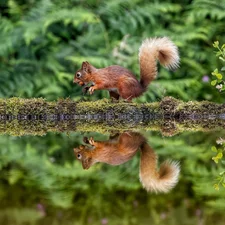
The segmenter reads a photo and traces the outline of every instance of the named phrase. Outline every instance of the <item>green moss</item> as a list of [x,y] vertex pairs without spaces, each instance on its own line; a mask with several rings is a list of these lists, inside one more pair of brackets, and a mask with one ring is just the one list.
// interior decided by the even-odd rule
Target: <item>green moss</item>
[[195,101],[183,102],[179,100],[175,99],[171,97],[165,97],[160,103],[160,107],[163,111],[163,115],[164,114],[168,112],[173,114],[174,115],[186,117],[191,116],[194,114],[200,116],[213,114],[214,115],[224,114],[225,112],[225,104],[218,104],[211,102],[207,101],[203,101],[199,102]]
[[[130,103],[122,101],[113,102],[107,99],[90,102],[75,102],[69,99],[59,99],[58,101],[48,102],[41,98],[23,99],[20,98],[0,99],[0,133],[5,133],[19,136],[27,134],[32,135],[43,135],[47,132],[66,132],[78,130],[81,131],[97,131],[101,132],[114,131],[135,130],[139,129],[152,130],[159,130],[165,135],[172,135],[185,130],[202,130],[206,131],[211,129],[224,128],[224,121],[216,117],[215,115],[225,114],[225,109],[224,104],[217,104],[205,101],[201,102],[185,102],[169,97],[165,97],[161,102],[141,104],[135,103]],[[216,118],[210,119],[214,116]]]

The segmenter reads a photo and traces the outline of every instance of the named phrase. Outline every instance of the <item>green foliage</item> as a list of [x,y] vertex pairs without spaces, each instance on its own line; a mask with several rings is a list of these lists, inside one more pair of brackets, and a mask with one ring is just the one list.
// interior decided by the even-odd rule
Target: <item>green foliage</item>
[[[201,217],[208,221],[206,224],[210,224],[214,217],[213,211],[217,213],[222,225],[225,219],[219,211],[223,212],[224,203],[219,200],[225,196],[225,191],[216,192],[209,183],[212,178],[218,171],[207,164],[211,154],[208,150],[209,146],[219,134],[201,133],[194,134],[184,133],[178,137],[160,137],[156,132],[149,132],[144,135],[149,139],[149,144],[159,155],[160,163],[166,159],[180,160],[181,166],[181,171],[179,183],[171,193],[166,195],[158,195],[146,193],[141,187],[138,176],[140,154],[136,156],[130,161],[117,167],[101,164],[97,164],[87,171],[83,170],[80,164],[73,155],[72,149],[82,143],[82,136],[93,137],[97,140],[107,140],[109,136],[95,133],[84,134],[72,133],[68,136],[64,135],[49,134],[44,137],[26,137],[22,138],[8,137],[0,143],[4,148],[0,149],[1,174],[0,197],[1,204],[0,213],[0,222],[11,213],[10,221],[27,221],[38,221],[42,224],[49,224],[49,219],[58,218],[59,211],[63,219],[62,224],[87,224],[90,217],[94,223],[99,224],[101,220],[105,218],[115,224],[148,224],[150,220],[152,224],[181,224],[182,218],[186,218],[187,224],[197,221],[196,212],[202,211]],[[28,214],[19,220],[18,216],[19,212]],[[43,205],[43,211],[36,209],[39,204]],[[10,199],[10,206],[15,208],[9,208],[7,199]],[[24,197],[24,191],[28,197]],[[71,218],[76,218],[76,222]],[[21,207],[25,208],[23,212]]]
[[[224,164],[221,162],[217,164],[212,164],[209,162],[212,155],[208,148],[217,138],[217,143],[220,145],[222,139],[218,137],[224,134],[224,132],[220,133],[186,133],[180,134],[178,139],[176,136],[169,138],[164,138],[164,142],[160,137],[149,137],[153,148],[162,156],[168,156],[168,151],[173,159],[179,159],[181,162],[181,177],[177,188],[184,188],[183,190],[186,194],[186,190],[191,191],[193,195],[193,199],[195,199],[203,204],[201,201],[204,199],[204,203],[206,206],[206,210],[211,212],[217,212],[221,210],[222,213],[225,208],[225,205],[220,202],[225,196],[225,189],[220,187],[223,185],[224,179]],[[183,187],[179,186],[183,181],[186,185]],[[220,188],[219,191],[214,190],[218,187]],[[214,177],[217,177],[217,180],[215,181]],[[215,151],[215,147],[211,148]]]
[[[221,73],[217,68],[212,72],[212,74],[215,78],[211,81],[211,85],[216,87],[219,91],[219,92],[223,92],[225,89],[225,82],[223,77],[222,72],[225,71],[225,66],[224,66],[220,69]],[[217,165],[220,161],[223,165],[224,164],[224,160],[221,160],[224,158],[224,154],[223,153],[225,150],[225,143],[224,139],[221,138],[217,140],[217,143],[223,148],[217,148],[214,146],[212,147],[212,151],[216,152],[216,156],[212,157],[212,159]],[[213,45],[214,48],[216,48],[216,55],[224,64],[225,60],[225,44],[224,44],[220,47],[219,41],[215,41]],[[216,179],[216,183],[214,184],[214,188],[217,190],[219,190],[221,185],[222,186],[225,187],[225,171],[223,170],[224,171],[220,172]]]
[[[223,78],[222,72],[225,71],[225,66],[223,66],[220,70],[221,72],[219,72],[217,68],[212,72],[212,75],[215,77],[213,81],[211,81],[211,85],[213,86],[217,86],[215,87],[221,92],[225,90],[225,82]],[[224,64],[225,60],[225,44],[223,44],[220,48],[219,43],[219,41],[215,41],[213,45],[213,47],[217,49],[216,55]]]
[[[102,67],[114,64],[122,65],[139,74],[138,55],[138,48],[144,38],[156,36],[169,36],[179,47],[181,58],[180,68],[175,72],[170,72],[160,67],[158,79],[160,90],[156,90],[151,84],[148,92],[137,101],[145,102],[155,100],[162,97],[166,93],[185,100],[192,99],[213,99],[220,102],[222,98],[211,90],[213,90],[207,82],[202,82],[202,77],[210,73],[215,67],[216,61],[211,53],[210,43],[215,39],[224,43],[224,31],[223,27],[225,18],[223,9],[224,1],[209,2],[211,1],[196,0],[189,3],[184,2],[178,3],[137,0],[131,1],[101,1],[97,3],[93,1],[82,2],[78,1],[60,1],[56,0],[22,1],[9,0],[4,2],[0,5],[1,9],[0,30],[1,34],[0,41],[0,68],[1,72],[0,83],[0,97],[10,97],[14,96],[27,97],[44,97],[48,99],[55,99],[59,96],[64,97],[70,96],[76,100],[80,98],[81,88],[72,83],[74,73],[80,66],[83,60],[89,61],[98,67]],[[99,91],[93,96],[87,96],[88,99],[95,99],[107,96],[105,92]],[[171,88],[179,80],[179,89]],[[191,83],[186,84],[187,80]]]
[[[225,0],[212,1],[204,0],[183,1],[111,0],[107,1],[49,0],[2,0],[0,6],[0,98],[6,98],[15,96],[24,98],[39,97],[54,101],[60,97],[69,97],[75,100],[83,98],[81,88],[72,83],[74,72],[80,67],[83,60],[91,61],[97,68],[115,64],[126,67],[139,76],[138,49],[143,39],[158,36],[168,36],[178,45],[181,58],[180,68],[176,71],[167,71],[159,65],[159,76],[150,86],[148,92],[135,101],[140,102],[158,101],[167,94],[185,100],[211,100],[217,102],[224,102],[223,94],[216,92],[207,79],[215,68],[221,68],[221,60],[213,56],[211,46],[215,39],[220,43],[225,43]],[[68,135],[62,134],[49,134],[43,137],[19,137],[0,136],[0,180],[0,218],[2,223],[7,224],[6,218],[11,217],[12,224],[32,223],[49,224],[50,217],[55,224],[99,224],[107,221],[111,224],[213,224],[217,217],[217,224],[224,224],[224,187],[217,192],[209,182],[224,170],[221,159],[218,164],[210,163],[211,154],[207,146],[212,146],[219,134],[194,134],[186,133],[170,138],[160,137],[154,133],[150,133],[150,142],[161,157],[173,156],[183,164],[180,183],[171,194],[157,196],[145,193],[140,186],[138,178],[138,157],[128,164],[113,168],[106,165],[97,165],[89,171],[83,171],[71,152],[74,146],[82,143],[82,137],[78,132]],[[34,208],[39,202],[44,205],[48,214],[43,219]],[[93,100],[109,96],[106,92],[100,91],[91,96],[86,95],[84,99]],[[214,71],[215,78],[221,80],[222,70]],[[107,138],[99,134],[98,138]],[[12,208],[7,211],[9,204]]]
[[218,163],[220,159],[221,160],[223,156],[223,150],[219,148],[218,150],[214,145],[212,148],[212,151],[216,152],[218,154],[211,159],[216,163]]
[[[41,213],[34,209],[26,208],[21,209],[19,208],[9,208],[11,209],[7,209],[0,211],[0,221],[1,221],[6,224],[14,224],[18,225],[29,224],[34,224],[43,217],[41,214]],[[7,221],[6,219],[7,217]]]
[[[212,160],[217,164],[225,165],[224,157],[225,145],[225,140],[222,138],[220,138],[216,141],[219,146],[220,144],[220,148],[215,147],[217,146],[212,146],[212,151],[216,153],[216,156],[214,156],[213,155]],[[225,171],[223,168],[223,171],[219,172],[219,175],[217,175],[216,182],[214,185],[214,188],[217,190],[219,190],[221,186],[225,187]]]

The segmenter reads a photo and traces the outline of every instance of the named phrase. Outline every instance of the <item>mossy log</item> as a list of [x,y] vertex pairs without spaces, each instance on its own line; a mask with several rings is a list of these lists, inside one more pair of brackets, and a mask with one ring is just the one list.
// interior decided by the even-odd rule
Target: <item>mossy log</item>
[[105,99],[91,102],[75,102],[69,99],[59,99],[58,101],[48,102],[41,98],[26,99],[18,98],[0,99],[0,133],[14,135],[43,135],[49,132],[91,131],[107,132],[139,129],[152,130],[159,130],[165,135],[170,135],[187,130],[201,130],[206,131],[225,127],[224,118],[225,120],[225,104],[218,104],[206,101],[198,102],[189,101],[185,102],[170,97],[166,97],[160,102],[140,104],[136,103],[120,102],[114,102]]

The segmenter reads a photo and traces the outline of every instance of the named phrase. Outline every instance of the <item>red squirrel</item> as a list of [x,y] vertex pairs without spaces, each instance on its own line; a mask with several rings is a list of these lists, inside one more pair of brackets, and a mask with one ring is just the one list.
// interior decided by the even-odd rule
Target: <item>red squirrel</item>
[[[167,37],[163,37],[159,38],[152,38],[144,40],[141,45],[139,49],[140,78],[139,82],[133,73],[127,69],[117,65],[113,65],[105,68],[97,69],[87,61],[82,63],[82,67],[75,74],[73,82],[78,84],[81,86],[85,86],[83,90],[89,91],[90,94],[93,94],[95,90],[99,90],[106,89],[109,91],[111,97],[118,99],[120,97],[126,100],[130,101],[134,98],[139,97],[142,93],[146,91],[149,84],[154,80],[157,75],[157,60],[165,67],[169,69],[176,69],[179,64],[179,55],[177,46]],[[91,83],[90,87],[86,86]]]
[[83,169],[89,169],[93,165],[98,162],[106,163],[112,165],[119,165],[126,162],[132,158],[140,147],[141,153],[140,166],[139,175],[142,185],[147,191],[162,192],[166,193],[172,189],[177,183],[180,170],[178,162],[166,161],[161,164],[159,171],[158,172],[157,165],[157,156],[153,150],[148,144],[146,139],[141,134],[134,132],[125,132],[116,137],[111,138],[107,141],[94,141],[92,137],[86,142],[92,146],[92,147],[82,145],[78,148],[74,148],[74,153],[78,160],[82,163]]

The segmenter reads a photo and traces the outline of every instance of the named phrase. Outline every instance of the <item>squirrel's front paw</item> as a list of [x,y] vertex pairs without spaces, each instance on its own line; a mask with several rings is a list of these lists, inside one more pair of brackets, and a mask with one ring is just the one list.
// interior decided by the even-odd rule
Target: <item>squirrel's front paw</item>
[[95,145],[95,141],[94,141],[93,137],[90,137],[89,140],[88,140],[90,145],[94,146]]
[[91,88],[90,86],[88,90],[90,94],[93,94],[96,89],[95,86],[91,86]]

